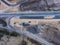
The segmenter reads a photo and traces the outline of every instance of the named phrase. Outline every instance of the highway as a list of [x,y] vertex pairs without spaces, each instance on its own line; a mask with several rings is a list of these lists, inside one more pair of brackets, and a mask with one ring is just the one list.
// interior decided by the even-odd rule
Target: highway
[[[11,23],[11,20],[10,20],[10,25],[12,29],[14,29],[14,31],[15,31],[30,38],[37,41],[38,42],[46,45],[55,45],[47,41],[44,39],[42,37],[38,36],[39,34],[34,34],[26,30],[26,28],[23,27],[24,26],[16,27],[16,26],[19,26],[18,24],[16,26],[13,26],[14,24],[12,24],[14,22],[12,21],[12,23]],[[15,17],[16,18],[16,17]],[[15,21],[15,20],[14,20]],[[18,21],[19,21],[19,20]],[[19,22],[18,23],[19,23]]]
[[[8,16],[10,17],[7,17],[5,21],[6,21],[7,25],[6,27],[0,27],[1,28],[5,28],[11,31],[14,31],[22,35],[24,35],[40,43],[43,45],[55,45],[51,43],[42,38],[43,37],[38,36],[38,32],[37,34],[34,34],[26,30],[27,29],[22,26],[18,28],[16,28],[13,26],[12,26],[10,22],[13,22],[9,19],[12,19],[12,16]],[[13,23],[13,25],[14,25],[14,24]]]
[[[37,33],[35,34],[32,32],[27,31],[27,28],[22,25],[21,25],[23,22],[27,22],[28,23],[29,21],[33,22],[30,25],[37,25],[38,24],[38,21],[41,21],[42,22],[42,19],[32,19],[30,20],[30,19],[21,19],[19,18],[20,16],[15,16],[15,15],[12,15],[10,16],[9,15],[8,16],[6,15],[6,16],[1,16],[1,17],[6,17],[6,20],[5,20],[7,24],[7,27],[2,27],[12,31],[14,31],[21,34],[21,35],[24,35],[40,43],[42,43],[44,45],[45,44],[45,45],[55,45],[50,42],[49,42],[40,36],[40,32]],[[51,23],[51,21],[54,21],[57,22],[57,21],[60,21],[60,19],[53,19],[53,20],[51,20],[49,19],[49,20],[44,21],[46,23],[46,21],[49,21]],[[43,20],[45,20],[44,18]],[[36,22],[34,23],[34,22]],[[24,21],[25,20],[25,21]],[[27,20],[27,21],[26,20]],[[50,21],[49,20],[50,20]],[[40,23],[40,22],[39,22]]]

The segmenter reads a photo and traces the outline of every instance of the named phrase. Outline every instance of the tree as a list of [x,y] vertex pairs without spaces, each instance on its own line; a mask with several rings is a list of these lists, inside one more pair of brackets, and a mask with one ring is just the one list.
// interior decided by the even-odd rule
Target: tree
[[0,32],[0,41],[3,36],[2,32],[1,34]]
[[1,39],[4,35],[6,35],[8,40],[6,42],[5,40],[5,45],[6,45],[9,40],[11,36],[18,37],[16,36],[20,36],[20,34],[16,32],[12,31],[8,31],[8,29],[2,28],[0,28],[0,41]]
[[27,42],[23,40],[22,39],[21,45],[27,45]]
[[6,28],[7,24],[3,19],[0,19],[0,25],[1,23],[4,28],[5,26]]

